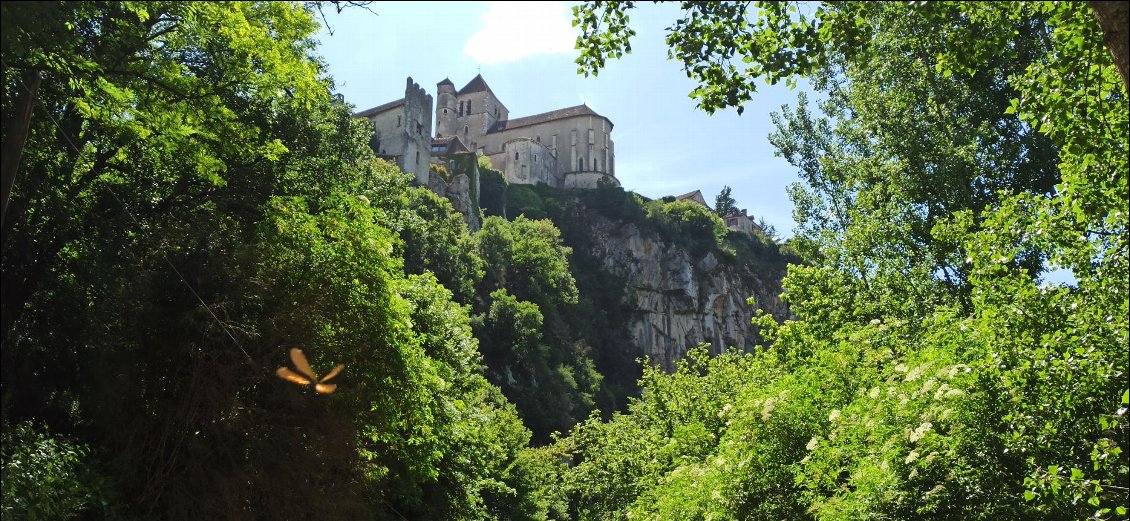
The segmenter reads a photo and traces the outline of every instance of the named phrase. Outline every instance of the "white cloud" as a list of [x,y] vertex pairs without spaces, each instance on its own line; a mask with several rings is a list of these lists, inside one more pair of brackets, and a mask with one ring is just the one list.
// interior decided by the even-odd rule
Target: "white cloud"
[[570,8],[563,2],[489,2],[487,12],[483,15],[484,27],[467,41],[463,51],[479,64],[492,64],[515,61],[534,55],[572,52],[579,32],[571,26],[572,16]]

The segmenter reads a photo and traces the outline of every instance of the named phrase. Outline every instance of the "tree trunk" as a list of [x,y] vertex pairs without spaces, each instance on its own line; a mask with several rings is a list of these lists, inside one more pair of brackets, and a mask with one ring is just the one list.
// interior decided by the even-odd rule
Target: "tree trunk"
[[2,146],[2,159],[0,159],[0,197],[2,197],[2,208],[0,208],[0,223],[1,225],[6,215],[13,186],[19,167],[25,142],[28,134],[37,92],[42,78],[36,71],[30,71],[22,75],[21,88],[16,100],[14,113],[11,121],[5,122],[8,127],[5,133],[7,137]]
[[1122,77],[1125,91],[1130,92],[1130,79],[1128,71],[1128,36],[1130,29],[1130,3],[1123,1],[1090,1],[1089,3],[1103,32],[1105,43],[1116,67]]

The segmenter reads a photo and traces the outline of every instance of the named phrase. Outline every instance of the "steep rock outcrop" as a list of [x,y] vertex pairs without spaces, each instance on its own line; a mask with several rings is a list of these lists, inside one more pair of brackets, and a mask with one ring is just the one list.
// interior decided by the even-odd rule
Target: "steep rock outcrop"
[[465,221],[471,231],[476,231],[481,228],[477,211],[477,205],[472,196],[477,191],[478,187],[472,187],[472,178],[465,174],[453,175],[450,183],[446,182],[441,175],[432,174],[428,181],[428,189],[437,194],[448,199],[455,210],[462,214]]
[[625,282],[624,302],[632,311],[627,330],[633,351],[668,369],[685,356],[687,350],[705,342],[711,344],[711,352],[716,354],[732,350],[751,351],[759,341],[757,330],[751,323],[754,307],[746,303],[752,296],[759,307],[782,320],[790,314],[779,296],[782,291],[780,282],[784,275],[784,264],[770,272],[759,271],[749,259],[721,259],[716,251],[697,256],[681,246],[665,240],[656,232],[642,230],[635,224],[609,219],[594,211],[579,207],[574,218],[585,224],[591,234],[590,239],[574,245],[574,255],[589,255],[606,270]]

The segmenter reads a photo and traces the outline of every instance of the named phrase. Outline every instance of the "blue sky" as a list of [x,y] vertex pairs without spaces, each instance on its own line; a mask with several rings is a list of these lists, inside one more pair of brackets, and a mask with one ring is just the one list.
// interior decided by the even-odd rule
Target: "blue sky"
[[573,45],[578,31],[571,27],[571,4],[553,2],[419,3],[379,2],[370,5],[376,15],[355,7],[337,15],[330,6],[325,14],[333,34],[321,31],[319,51],[345,100],[361,110],[403,97],[405,77],[410,76],[435,97],[435,83],[449,77],[459,89],[479,72],[515,118],[585,103],[613,122],[618,177],[623,187],[652,198],[700,190],[710,204],[725,185],[732,187],[732,197],[755,218],[764,218],[786,237],[795,225],[785,186],[797,180],[795,168],[774,155],[766,136],[773,130],[769,115],[785,104],[794,105],[800,89],[763,85],[740,117],[733,108],[710,115],[697,109],[687,94],[695,87],[676,62],[668,60],[664,29],[680,14],[675,4],[643,5],[631,12],[631,24],[636,31],[631,54],[612,62],[594,78],[577,75]]

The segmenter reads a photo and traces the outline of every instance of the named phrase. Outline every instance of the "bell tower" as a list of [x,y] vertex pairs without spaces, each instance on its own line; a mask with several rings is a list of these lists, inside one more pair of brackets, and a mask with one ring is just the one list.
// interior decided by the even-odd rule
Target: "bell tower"
[[437,84],[437,91],[438,97],[436,105],[436,113],[435,117],[436,125],[436,137],[442,137],[453,136],[457,134],[457,108],[456,93],[453,82],[446,78]]

